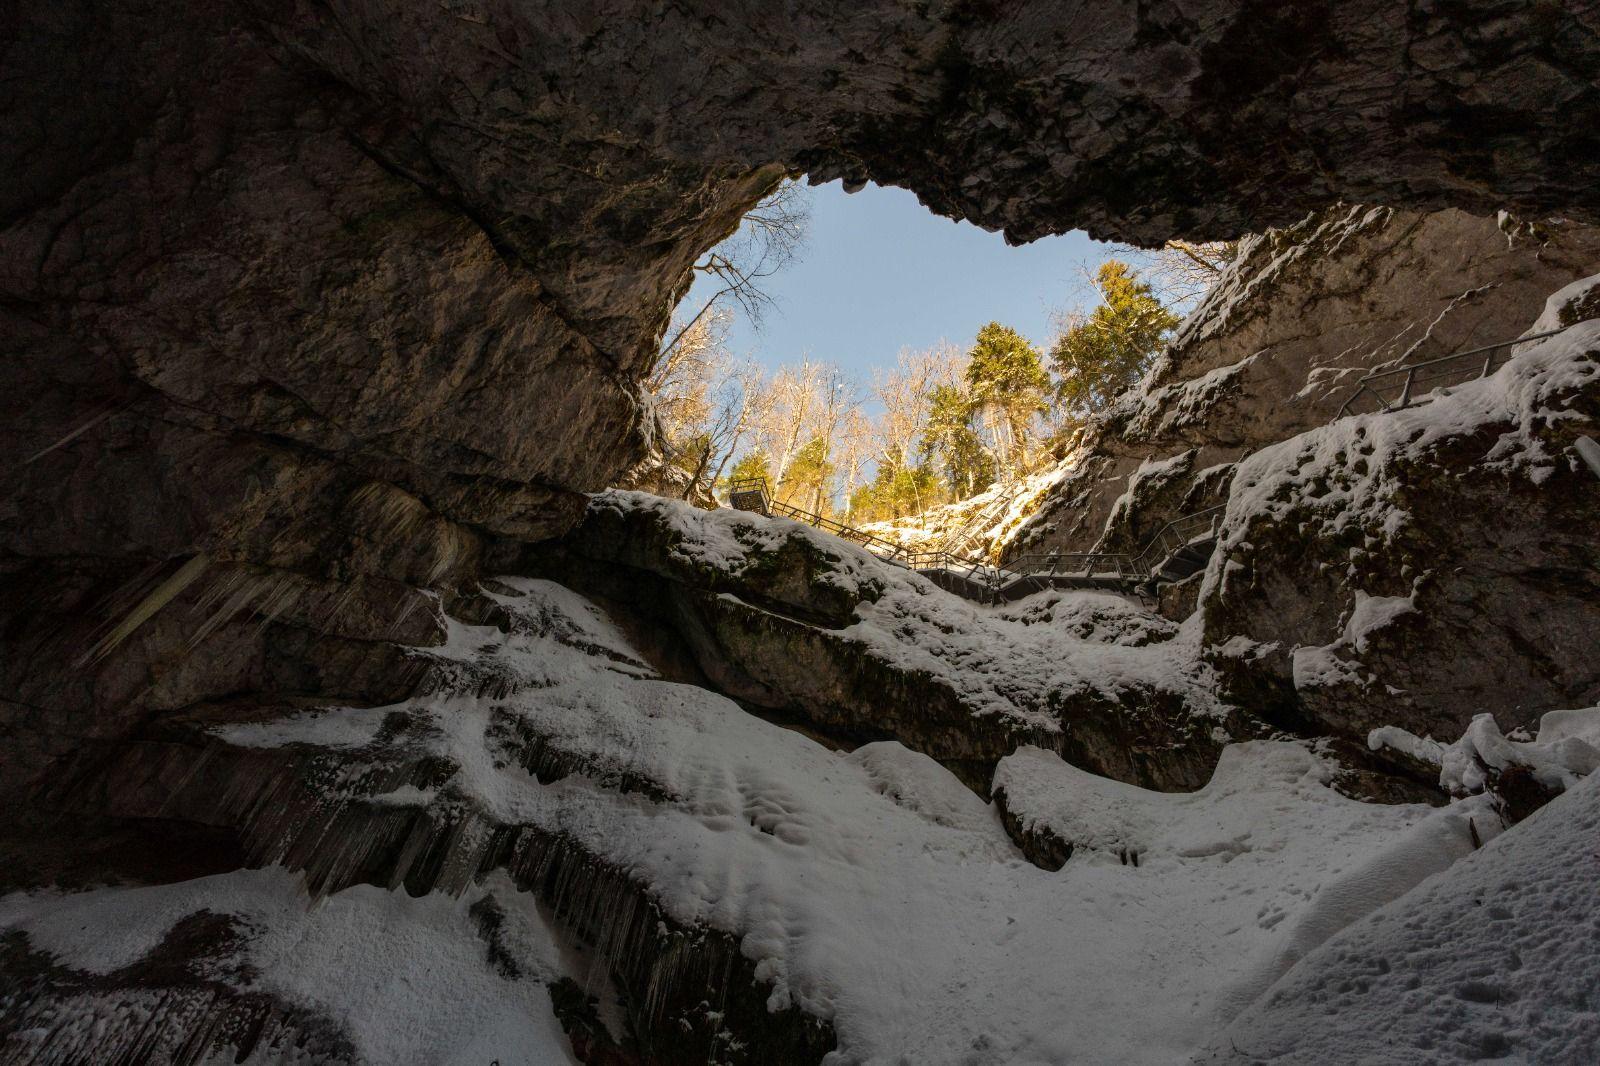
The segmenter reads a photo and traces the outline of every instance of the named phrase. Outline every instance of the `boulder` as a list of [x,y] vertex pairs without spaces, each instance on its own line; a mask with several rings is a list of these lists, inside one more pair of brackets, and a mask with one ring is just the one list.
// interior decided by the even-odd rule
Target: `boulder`
[[1600,552],[1592,533],[1600,522],[1600,482],[1577,455],[1575,442],[1600,420],[1600,322],[1584,322],[1553,338],[1533,343],[1497,373],[1406,411],[1352,417],[1262,450],[1239,464],[1219,546],[1199,597],[1208,646],[1233,698],[1287,727],[1363,739],[1368,730],[1389,724],[1436,737],[1457,737],[1478,713],[1491,713],[1503,730],[1530,724],[1545,711],[1600,702],[1600,666],[1593,657],[1594,634],[1600,631]]

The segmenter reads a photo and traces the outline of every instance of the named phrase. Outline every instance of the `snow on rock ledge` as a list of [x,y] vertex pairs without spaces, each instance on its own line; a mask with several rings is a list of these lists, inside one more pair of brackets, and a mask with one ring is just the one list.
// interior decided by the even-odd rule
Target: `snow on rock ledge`
[[[1222,501],[1235,460],[1330,421],[1363,374],[1515,337],[1538,312],[1550,292],[1592,272],[1600,258],[1600,229],[1561,223],[1502,227],[1493,220],[1450,210],[1426,215],[1346,204],[1310,215],[1302,222],[1241,240],[1234,260],[1191,314],[1148,375],[1083,432],[1066,475],[1014,537],[1012,552],[1139,547],[1165,521]],[[1139,472],[1186,454],[1186,468],[1158,485],[1137,486]]]
[[[1600,697],[1600,664],[1591,653],[1600,621],[1600,495],[1572,445],[1600,421],[1600,322],[1584,322],[1529,347],[1490,377],[1457,386],[1409,410],[1346,418],[1257,452],[1238,465],[1220,538],[1200,595],[1207,641],[1226,680],[1225,692],[1291,728],[1333,732],[1364,741],[1369,729],[1393,723],[1418,733],[1457,735],[1480,709],[1492,711],[1506,728],[1545,708],[1587,704]],[[1250,657],[1222,654],[1244,642],[1256,649]]]
[[[20,980],[19,957],[8,958],[7,1021],[18,1023],[0,1042],[4,1061],[120,1062],[134,1045],[151,1061],[191,1061],[214,1038],[224,1048],[227,1026],[217,1024],[221,1003],[261,1004],[236,1016],[258,1019],[254,1062],[351,1062],[477,1066],[491,1061],[551,1064],[574,1062],[546,988],[565,976],[560,947],[533,900],[498,874],[460,899],[355,886],[312,905],[298,877],[276,868],[228,873],[169,885],[99,888],[79,893],[41,892],[0,897],[0,929],[21,934],[56,967],[55,989],[76,987],[68,1009]],[[188,967],[205,976],[197,987],[162,987]],[[237,1061],[219,1054],[204,1061]]]
[[1453,795],[1462,796],[1488,791],[1495,795],[1505,820],[1518,822],[1558,793],[1573,787],[1579,779],[1600,768],[1600,708],[1552,711],[1542,717],[1534,740],[1513,739],[1502,734],[1491,714],[1476,715],[1460,739],[1447,745],[1391,725],[1372,730],[1367,741],[1374,751],[1387,747],[1439,769],[1439,784]]

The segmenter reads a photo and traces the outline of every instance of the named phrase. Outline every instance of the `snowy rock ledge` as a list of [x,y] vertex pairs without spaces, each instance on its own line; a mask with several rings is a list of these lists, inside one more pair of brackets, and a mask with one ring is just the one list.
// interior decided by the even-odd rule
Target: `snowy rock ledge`
[[[1450,211],[1426,215],[1344,203],[1313,214],[1301,222],[1241,239],[1234,259],[1187,318],[1148,376],[1081,431],[1062,470],[1064,477],[1012,536],[1007,551],[1079,551],[1141,545],[1163,522],[1223,501],[1235,460],[1328,423],[1364,374],[1517,336],[1550,292],[1592,272],[1600,258],[1600,230],[1567,223],[1528,226]],[[1183,466],[1157,484],[1139,475],[1186,456]],[[1577,308],[1567,310],[1562,325],[1580,320]]]
[[1462,796],[1488,791],[1494,795],[1507,822],[1518,822],[1558,793],[1573,787],[1579,779],[1600,768],[1600,707],[1549,712],[1542,717],[1535,737],[1529,741],[1504,737],[1491,714],[1476,715],[1460,739],[1447,745],[1389,725],[1372,731],[1367,741],[1373,750],[1388,748],[1438,768],[1440,785],[1453,795]]
[[1213,697],[1214,681],[1198,650],[1197,636],[1122,598],[1093,592],[1043,594],[999,609],[982,606],[949,594],[930,581],[846,542],[794,521],[725,510],[710,512],[640,493],[608,492],[594,496],[589,514],[573,535],[545,552],[534,569],[604,602],[634,632],[650,631],[692,664],[693,680],[848,746],[888,737],[935,758],[985,794],[996,762],[1023,743],[1046,747],[1097,773],[1161,789],[1196,789],[1209,777],[1223,739],[1260,735],[1264,728]]
[[[1297,731],[1331,733],[1362,743],[1371,729],[1394,724],[1418,734],[1458,736],[1478,711],[1489,711],[1507,726],[1545,710],[1600,700],[1600,662],[1592,653],[1600,625],[1600,493],[1573,445],[1600,422],[1600,322],[1585,321],[1523,350],[1489,378],[1471,381],[1408,410],[1346,418],[1258,452],[1238,465],[1219,542],[1200,595],[1208,652],[1229,697]],[[1249,644],[1252,655],[1226,654]]]

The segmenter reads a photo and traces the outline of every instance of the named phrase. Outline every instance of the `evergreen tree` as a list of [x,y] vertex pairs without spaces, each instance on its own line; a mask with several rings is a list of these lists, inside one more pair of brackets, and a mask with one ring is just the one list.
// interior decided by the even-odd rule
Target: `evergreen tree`
[[1140,379],[1180,319],[1160,302],[1150,285],[1139,280],[1126,263],[1110,259],[1100,266],[1095,279],[1103,301],[1088,317],[1070,326],[1055,342],[1050,356],[1059,380],[1057,391],[1060,402],[1073,413],[1086,414],[1101,411],[1114,397]]
[[994,478],[994,463],[986,452],[974,425],[976,407],[970,397],[958,386],[943,384],[930,389],[928,420],[923,435],[923,452],[926,457],[940,465],[951,495],[958,500],[966,498],[988,489]]
[[1050,381],[1042,362],[1042,353],[1014,329],[992,322],[979,330],[966,371],[969,397],[975,411],[985,414],[999,472],[1006,477],[1025,471],[1028,466],[1032,424],[1036,415],[1045,410]]
[[879,463],[872,481],[855,490],[849,500],[852,520],[859,522],[885,521],[920,513],[928,506],[943,502],[944,495],[941,491],[937,475],[927,465],[898,465]]

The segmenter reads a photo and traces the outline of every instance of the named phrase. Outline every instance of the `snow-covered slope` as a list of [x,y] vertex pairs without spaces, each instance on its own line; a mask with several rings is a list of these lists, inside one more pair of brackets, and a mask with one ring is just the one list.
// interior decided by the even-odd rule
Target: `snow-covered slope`
[[1586,1066],[1600,1061],[1600,933],[1597,929],[1595,894],[1600,875],[1600,778],[1593,776],[1446,872],[1340,933],[1299,963],[1259,1002],[1241,1015],[1197,1062],[1212,1064],[1415,1066],[1491,1061],[1539,1066]]
[[915,551],[945,551],[973,558],[998,561],[999,549],[1039,505],[1076,467],[1075,454],[1069,454],[1048,467],[1010,483],[995,486],[970,498],[927,509],[924,513],[870,524],[863,527],[866,531]]
[[[325,751],[345,765],[323,805],[424,809],[449,828],[443,868],[472,870],[493,859],[494,826],[523,826],[551,836],[638,882],[673,924],[732,935],[775,1009],[794,1007],[833,1026],[832,1064],[1182,1063],[1303,951],[1472,848],[1466,818],[1483,815],[1481,798],[1444,809],[1358,804],[1326,788],[1332,767],[1298,743],[1261,742],[1229,747],[1211,784],[1191,796],[1160,795],[1082,773],[1042,750],[1018,752],[999,774],[1016,807],[1083,839],[1084,849],[1056,873],[1042,870],[1019,855],[994,809],[935,762],[889,741],[841,753],[759,719],[706,689],[659,680],[604,612],[553,582],[507,577],[496,583],[501,627],[451,623],[446,645],[415,652],[433,666],[430,694],[372,711],[323,710],[213,729],[226,751]],[[224,911],[259,929],[229,977],[322,1010],[368,1062],[486,1061],[548,1063],[549,1011],[528,983],[504,982],[463,915],[486,888],[469,887],[463,900],[407,898],[358,885],[310,906],[287,873],[264,871],[161,889],[105,889],[84,897],[14,896],[0,903],[4,923],[63,966],[92,971],[135,963],[197,907]],[[560,971],[552,933],[502,874],[483,882],[521,922],[518,954],[537,975]],[[404,751],[441,769],[424,789],[354,771]],[[452,986],[467,990],[473,1003],[407,1007]],[[1139,849],[1137,866],[1101,846],[1114,839]],[[424,916],[427,935],[406,933],[413,916]],[[536,747],[541,775],[523,769]],[[335,995],[336,978],[360,995]],[[116,1007],[86,1002],[90,1015]]]
[[[168,998],[183,1000],[186,990],[94,989],[93,978],[107,980],[163,950],[184,923],[200,915],[226,919],[233,929],[224,950],[197,961],[205,979],[227,994],[259,994],[320,1019],[344,1040],[306,1049],[290,1041],[263,1044],[256,1062],[340,1061],[478,1066],[494,1061],[552,1066],[578,1062],[554,1014],[546,986],[566,975],[557,940],[531,897],[516,892],[501,873],[459,899],[356,886],[314,902],[293,873],[273,868],[224,874],[168,885],[99,889],[73,894],[42,892],[0,898],[0,928],[21,931],[34,949],[89,978],[76,1002],[0,1039],[0,1060],[59,1062],[111,1062],[106,1047],[144,1044],[150,1062],[182,1054],[152,1037]],[[481,917],[492,900],[496,958],[488,959]],[[202,1016],[209,996],[201,996],[187,1008]]]

